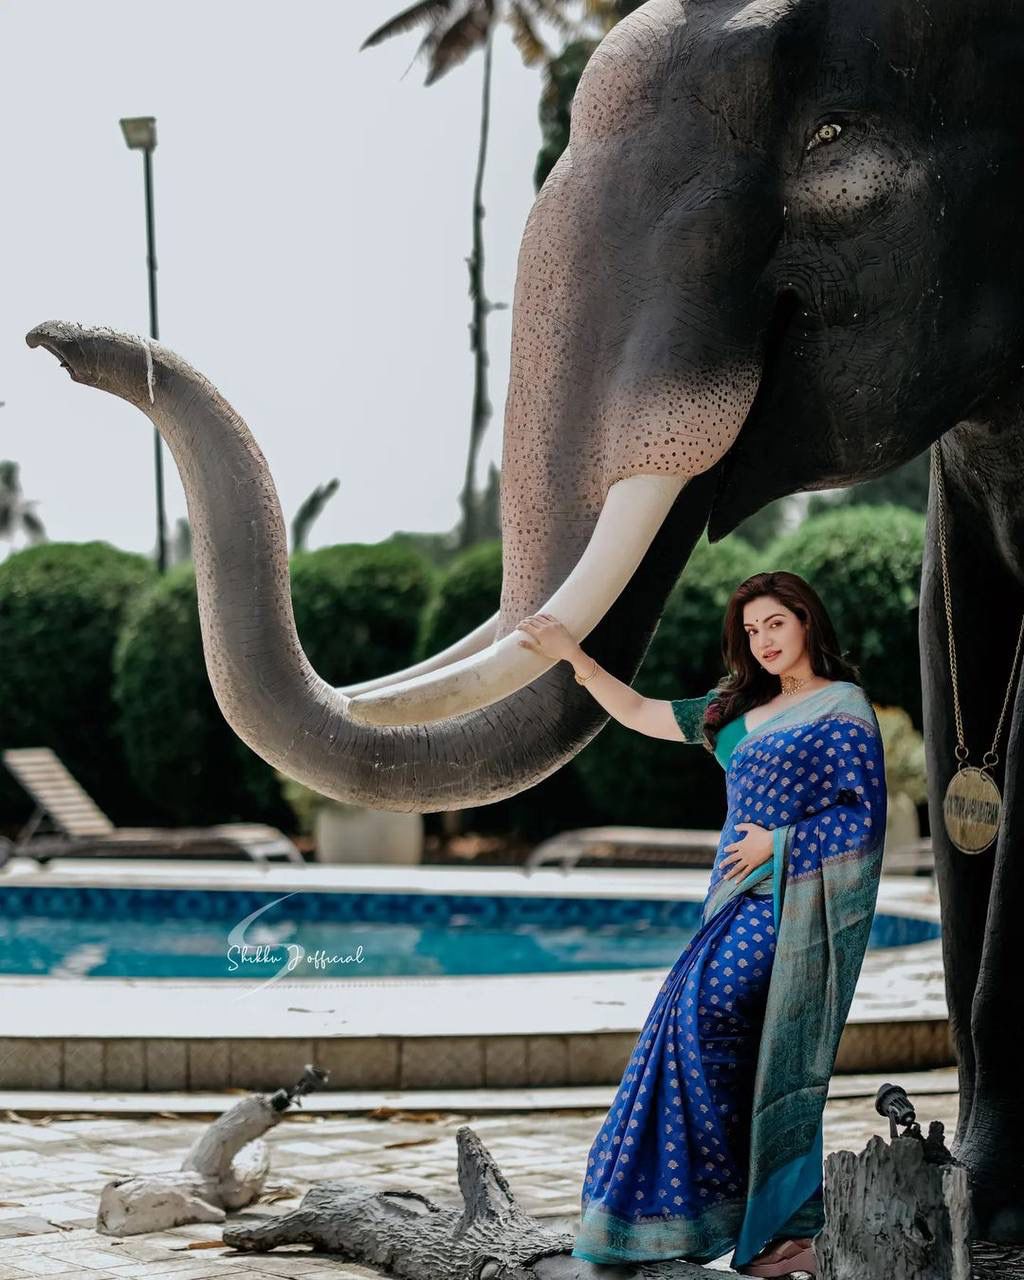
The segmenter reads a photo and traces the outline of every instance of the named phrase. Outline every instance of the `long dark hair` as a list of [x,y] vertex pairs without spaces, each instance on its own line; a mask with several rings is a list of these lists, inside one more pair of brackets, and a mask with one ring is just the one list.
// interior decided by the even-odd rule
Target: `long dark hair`
[[833,624],[819,596],[803,578],[787,571],[778,570],[755,574],[739,585],[728,602],[723,629],[722,654],[728,674],[718,682],[718,695],[709,705],[704,724],[705,744],[713,750],[721,726],[777,695],[781,686],[779,677],[766,671],[752,654],[743,619],[744,604],[761,596],[772,597],[792,611],[806,625],[805,642],[813,674],[833,680],[843,680],[860,685],[862,681],[857,667],[841,653]]

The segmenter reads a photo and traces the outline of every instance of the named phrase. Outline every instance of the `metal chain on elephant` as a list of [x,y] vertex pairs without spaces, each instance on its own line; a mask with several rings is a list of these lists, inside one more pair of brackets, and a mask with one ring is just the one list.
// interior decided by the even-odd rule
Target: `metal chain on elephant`
[[957,745],[955,749],[957,768],[947,787],[943,803],[944,824],[951,841],[957,849],[968,854],[980,853],[990,847],[997,837],[1001,818],[1002,795],[989,771],[995,767],[999,759],[997,750],[1015,682],[1024,639],[1024,617],[1022,621],[1009,678],[991,747],[985,754],[980,768],[967,765],[969,753],[965,743],[959,692],[947,549],[945,499],[940,441],[935,441],[931,447],[931,466],[937,494],[937,515],[942,583],[948,634],[949,656]]

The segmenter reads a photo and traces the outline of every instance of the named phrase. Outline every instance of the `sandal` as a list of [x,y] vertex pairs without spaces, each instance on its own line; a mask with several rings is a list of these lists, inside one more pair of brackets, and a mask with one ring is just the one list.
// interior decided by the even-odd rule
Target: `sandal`
[[812,1275],[817,1275],[816,1259],[812,1242],[806,1246],[795,1241],[785,1241],[781,1248],[776,1245],[777,1253],[769,1260],[753,1261],[737,1269],[739,1274],[757,1277],[778,1277],[787,1276],[794,1272],[806,1272]]

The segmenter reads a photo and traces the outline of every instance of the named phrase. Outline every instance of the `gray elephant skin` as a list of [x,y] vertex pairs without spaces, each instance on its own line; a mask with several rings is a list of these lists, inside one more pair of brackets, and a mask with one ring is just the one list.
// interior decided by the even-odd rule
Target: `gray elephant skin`
[[[669,592],[705,526],[715,541],[775,497],[878,477],[941,440],[946,464],[952,578],[967,738],[977,761],[994,732],[1024,602],[1021,205],[1024,36],[1021,0],[651,0],[612,29],[588,63],[573,105],[570,144],[539,193],[524,230],[517,270],[502,469],[503,585],[495,639],[546,603],[580,559],[612,484],[644,473],[685,482],[627,585],[586,639],[587,652],[625,682],[634,679]],[[420,724],[366,724],[346,714],[346,699],[313,672],[298,642],[291,611],[284,520],[265,460],[248,429],[214,387],[170,350],[108,331],[51,321],[27,337],[57,355],[74,380],[130,400],[157,424],[182,474],[192,524],[206,662],[218,702],[237,733],[269,762],[325,794],[380,808],[429,812],[489,803],[529,788],[570,760],[607,720],[562,663],[495,703]],[[949,847],[941,821],[941,796],[955,761],[945,623],[937,568],[933,493],[920,615],[928,759],[950,1014],[960,1068],[961,1112],[953,1150],[970,1170],[979,1235],[1024,1241],[1024,1121],[1016,1039],[1024,1020],[1020,913],[1024,899],[1024,704],[1015,688],[1006,756],[1003,829],[994,850],[969,858]]]

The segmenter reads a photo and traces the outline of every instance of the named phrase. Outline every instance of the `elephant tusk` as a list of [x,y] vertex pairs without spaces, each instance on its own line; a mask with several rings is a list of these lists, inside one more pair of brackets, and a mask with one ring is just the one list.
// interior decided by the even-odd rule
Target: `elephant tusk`
[[[540,610],[554,615],[578,641],[582,641],[600,622],[633,576],[687,480],[682,476],[639,474],[619,480],[610,487],[589,542],[571,573]],[[346,714],[358,723],[395,726],[425,723],[467,713],[500,701],[539,677],[555,663],[520,644],[524,634],[514,630],[479,653],[387,687],[353,696],[345,706]]]
[[411,666],[374,679],[338,687],[336,691],[349,697],[394,685],[425,673],[446,667],[459,660],[473,656],[493,642],[500,611],[496,611],[493,615],[469,633],[439,652]]

